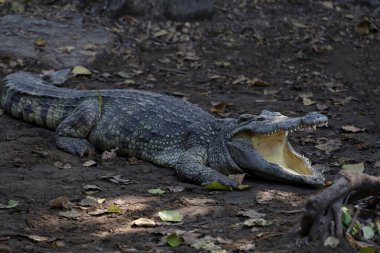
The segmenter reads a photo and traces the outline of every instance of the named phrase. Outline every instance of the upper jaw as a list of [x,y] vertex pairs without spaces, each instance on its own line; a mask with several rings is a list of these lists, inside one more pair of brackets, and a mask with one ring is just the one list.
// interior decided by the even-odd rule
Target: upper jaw
[[305,128],[316,129],[317,127],[326,126],[328,121],[327,117],[317,112],[312,112],[302,117],[288,117],[276,112],[263,111],[260,115],[238,125],[231,133],[231,137],[243,132],[249,132],[255,134],[271,134],[275,133],[279,131],[295,131],[301,128]]

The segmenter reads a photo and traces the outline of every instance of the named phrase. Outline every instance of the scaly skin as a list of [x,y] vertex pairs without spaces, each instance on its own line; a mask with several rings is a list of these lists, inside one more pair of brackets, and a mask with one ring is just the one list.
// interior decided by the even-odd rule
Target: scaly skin
[[109,150],[116,147],[121,155],[135,156],[160,166],[174,168],[181,179],[199,184],[207,184],[214,181],[235,187],[238,185],[225,175],[241,173],[257,174],[271,179],[298,183],[315,186],[323,185],[324,178],[319,172],[311,168],[310,175],[293,175],[283,171],[277,166],[264,160],[244,139],[235,137],[242,133],[257,134],[269,134],[275,131],[296,129],[301,125],[307,126],[324,124],[328,118],[318,113],[311,113],[303,117],[289,118],[278,113],[264,111],[258,116],[244,115],[237,119],[217,119],[193,104],[176,98],[159,94],[134,90],[119,90],[81,91],[55,87],[43,81],[36,75],[23,72],[7,75],[1,97],[1,105],[5,111],[15,117],[56,131],[56,145],[67,152],[82,156],[97,150]]

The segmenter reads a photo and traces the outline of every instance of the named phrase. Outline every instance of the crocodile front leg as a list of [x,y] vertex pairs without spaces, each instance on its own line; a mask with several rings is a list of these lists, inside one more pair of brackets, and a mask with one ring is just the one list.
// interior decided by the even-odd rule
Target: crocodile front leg
[[99,119],[101,114],[101,109],[99,101],[95,99],[87,100],[83,102],[70,114],[58,125],[56,132],[56,145],[61,149],[67,152],[81,157],[87,154],[96,153],[96,148],[88,142],[87,137],[93,127],[95,126]]
[[192,149],[187,151],[179,158],[175,167],[178,176],[181,180],[201,185],[206,185],[212,182],[218,182],[224,185],[229,186],[236,188],[238,185],[237,183],[226,176],[215,170],[205,165],[205,158],[204,152],[196,149]]

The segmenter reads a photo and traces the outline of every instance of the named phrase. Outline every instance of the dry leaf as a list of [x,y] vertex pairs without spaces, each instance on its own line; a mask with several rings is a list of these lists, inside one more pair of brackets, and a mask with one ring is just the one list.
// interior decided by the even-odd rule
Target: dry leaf
[[101,156],[101,159],[104,160],[115,159],[117,155],[116,152],[119,149],[117,148],[113,148],[115,149],[111,149],[110,151],[104,151]]
[[173,193],[178,192],[183,192],[185,189],[185,187],[181,186],[168,186],[167,189],[171,192],[175,192]]
[[323,111],[331,107],[330,106],[330,105],[323,104],[317,103],[319,104],[316,104],[317,109],[321,111]]
[[140,219],[133,220],[131,223],[132,226],[143,227],[155,227],[157,225],[155,221],[151,219],[145,218],[138,218]]
[[93,167],[97,165],[97,163],[93,160],[89,159],[91,160],[88,160],[82,164],[84,167]]
[[222,102],[213,102],[211,103],[212,107],[210,108],[210,112],[215,113],[223,113],[227,105],[228,104],[224,101],[220,101]]
[[255,219],[262,218],[266,216],[266,214],[262,213],[260,213],[252,209],[248,210],[240,211],[239,210],[237,214],[243,216]]
[[90,75],[92,74],[91,71],[86,68],[82,66],[75,66],[72,71],[72,72],[74,76],[85,75]]
[[315,104],[315,103],[317,103],[309,98],[305,97],[301,98],[303,99],[303,105],[307,106]]
[[35,46],[39,47],[43,47],[47,45],[47,41],[45,39],[41,38],[37,38],[34,42]]
[[26,235],[27,238],[33,240],[31,241],[40,242],[48,241],[49,239],[49,238],[45,236],[31,235]]
[[228,177],[239,184],[239,185],[243,183],[242,182],[246,174],[232,174],[228,175]]
[[320,4],[327,8],[332,9],[334,9],[334,4],[330,1],[324,1],[320,2]]
[[370,32],[370,22],[368,20],[364,20],[362,21],[355,26],[355,31],[359,33],[359,34],[368,35]]
[[56,161],[53,165],[58,168],[61,169],[68,169],[72,168],[71,164],[62,162],[63,161]]
[[341,142],[338,140],[330,139],[325,142],[326,143],[316,145],[315,147],[320,150],[324,151],[329,154],[330,153],[334,151],[339,150],[341,147]]
[[272,90],[264,89],[264,95],[272,95],[276,94],[280,92],[280,90],[274,89]]
[[255,78],[251,79],[248,79],[247,82],[248,86],[251,87],[264,87],[271,86],[272,84],[268,82]]
[[82,213],[76,210],[71,210],[69,211],[63,212],[59,212],[58,214],[59,216],[71,219],[75,219],[81,216],[82,214]]
[[167,30],[163,29],[161,30],[160,30],[157,32],[153,34],[154,39],[155,38],[158,38],[169,34],[169,32]]
[[351,171],[363,173],[365,168],[364,167],[364,162],[360,162],[362,163],[350,164],[346,164],[342,166],[342,169]]
[[356,133],[354,132],[361,132],[367,130],[364,128],[358,128],[352,125],[346,125],[341,127],[344,131]]
[[307,29],[305,28],[310,28],[310,26],[304,24],[299,21],[298,21],[294,19],[290,19],[290,20],[292,23],[294,27],[298,28]]

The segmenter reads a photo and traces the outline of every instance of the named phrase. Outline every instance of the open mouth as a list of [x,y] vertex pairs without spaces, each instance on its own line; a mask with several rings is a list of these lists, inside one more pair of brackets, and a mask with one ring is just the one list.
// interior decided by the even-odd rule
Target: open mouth
[[276,164],[289,173],[294,174],[309,176],[313,175],[314,171],[308,158],[298,153],[292,146],[287,139],[288,133],[301,129],[315,129],[320,126],[325,126],[328,122],[324,122],[316,125],[302,125],[296,129],[282,130],[278,130],[274,132],[266,134],[251,134],[248,136],[245,134],[239,134],[238,138],[242,138],[249,139],[252,146],[257,153],[260,154],[263,159],[270,163]]

